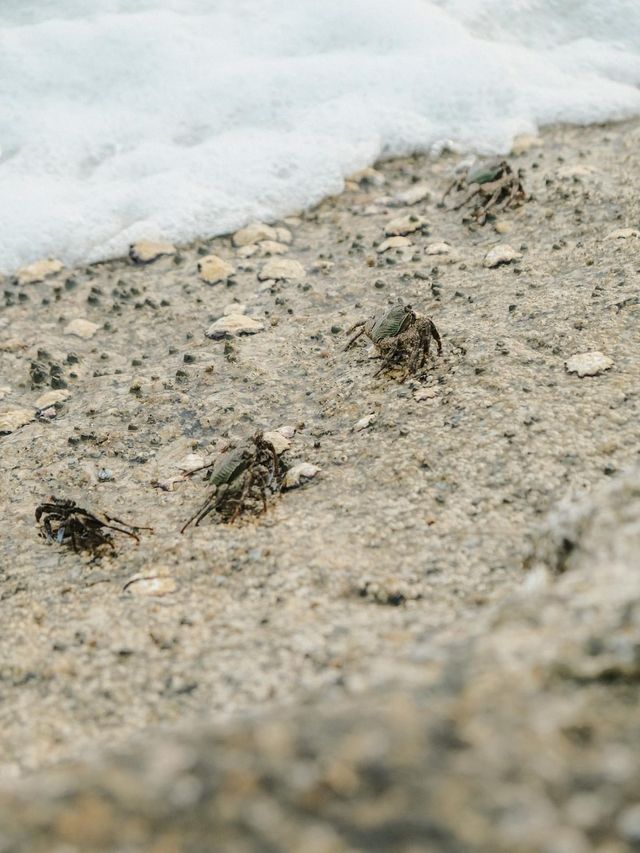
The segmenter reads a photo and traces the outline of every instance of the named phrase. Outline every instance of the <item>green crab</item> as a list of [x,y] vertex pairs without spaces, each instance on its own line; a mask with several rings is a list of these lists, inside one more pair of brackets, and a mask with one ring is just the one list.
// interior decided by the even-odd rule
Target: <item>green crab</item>
[[442,352],[442,344],[439,332],[431,318],[418,315],[411,306],[398,300],[391,308],[366,320],[357,322],[347,332],[348,336],[356,331],[345,347],[345,351],[351,349],[363,334],[372,341],[383,360],[382,364],[373,376],[378,375],[393,365],[400,363],[405,364],[405,371],[400,381],[404,381],[409,375],[414,374],[423,367],[430,352],[431,339],[435,340],[439,356]]
[[265,512],[267,508],[267,495],[281,490],[283,478],[283,470],[277,453],[272,443],[266,440],[261,432],[258,432],[245,443],[237,447],[232,447],[223,452],[216,461],[197,470],[210,469],[206,477],[212,488],[203,504],[188,520],[181,529],[182,534],[193,522],[197,527],[206,516],[215,511],[224,522],[233,523],[239,515],[250,507],[255,508],[257,503],[259,512]]
[[442,199],[443,204],[451,191],[465,196],[450,209],[459,210],[475,198],[474,206],[470,217],[482,226],[485,222],[488,214],[492,211],[498,211],[511,206],[519,206],[527,200],[528,196],[523,186],[521,170],[515,172],[506,160],[486,160],[473,165],[460,177],[455,179],[446,190]]

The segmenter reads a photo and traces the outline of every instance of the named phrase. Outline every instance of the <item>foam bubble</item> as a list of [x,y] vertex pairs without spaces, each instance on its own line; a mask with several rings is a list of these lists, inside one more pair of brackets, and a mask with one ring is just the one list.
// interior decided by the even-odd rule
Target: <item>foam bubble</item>
[[445,145],[482,152],[507,152],[514,135],[556,121],[588,123],[640,114],[640,4],[633,0],[567,2],[560,0],[327,0],[103,0],[3,0],[0,17],[0,270],[13,271],[17,266],[51,254],[71,263],[122,255],[131,241],[143,237],[180,241],[228,232],[255,218],[273,219],[339,191],[345,176],[382,156],[433,151]]

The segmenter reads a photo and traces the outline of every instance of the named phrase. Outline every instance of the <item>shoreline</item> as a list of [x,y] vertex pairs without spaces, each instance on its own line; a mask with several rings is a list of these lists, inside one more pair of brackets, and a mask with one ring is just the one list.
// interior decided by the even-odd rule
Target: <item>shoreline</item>
[[[599,127],[556,127],[540,132],[541,145],[512,158],[534,199],[474,231],[438,205],[454,155],[386,160],[346,192],[279,224],[269,256],[259,242],[252,255],[225,236],[200,241],[142,267],[120,259],[61,272],[39,283],[12,287],[0,332],[1,412],[31,409],[34,418],[1,439],[0,490],[7,498],[1,586],[5,610],[3,731],[0,735],[4,780],[126,743],[148,729],[194,723],[227,727],[218,744],[287,706],[303,721],[305,705],[354,707],[392,682],[411,695],[441,683],[462,647],[488,673],[495,617],[515,593],[519,603],[502,637],[534,649],[537,630],[521,597],[531,538],[547,514],[571,494],[585,494],[638,460],[637,287],[638,237],[610,238],[640,221],[637,186],[640,120]],[[285,425],[297,428],[288,456],[320,467],[318,478],[281,496],[256,523],[201,526],[180,537],[179,529],[203,496],[203,482],[179,474],[189,453],[210,460],[229,439]],[[416,380],[378,379],[364,348],[344,353],[345,330],[399,297],[433,318],[443,337],[444,355]],[[39,539],[33,518],[34,505],[49,494],[63,494],[155,531],[95,564]],[[413,214],[429,223],[406,236],[411,245],[378,252],[388,222]],[[204,333],[225,315],[248,319],[264,328],[226,344]],[[610,370],[581,380],[564,363],[574,355],[599,350],[614,361]],[[162,598],[125,592],[133,575],[170,576],[176,587]],[[206,284],[197,265],[213,253],[236,271],[223,284]],[[524,703],[527,676],[540,662],[526,656],[522,682],[497,663],[495,684],[510,684]],[[56,389],[70,392],[47,421],[34,419],[38,399]],[[494,269],[483,265],[489,249],[507,242],[521,258]],[[431,197],[403,206],[375,203],[380,196],[394,198],[425,182]],[[303,266],[289,280],[273,281],[264,268],[281,259]],[[52,389],[49,378],[31,389],[34,360],[68,386]],[[543,589],[554,614],[575,581]],[[576,630],[577,606],[553,624],[554,636]],[[64,331],[81,319],[88,338]],[[280,773],[286,773],[286,751],[275,748]],[[509,727],[510,710],[504,702],[496,715]],[[538,629],[553,656],[557,641]],[[482,683],[470,675],[469,689],[475,696]],[[488,711],[481,696],[477,720]],[[613,595],[605,613],[617,613]]]

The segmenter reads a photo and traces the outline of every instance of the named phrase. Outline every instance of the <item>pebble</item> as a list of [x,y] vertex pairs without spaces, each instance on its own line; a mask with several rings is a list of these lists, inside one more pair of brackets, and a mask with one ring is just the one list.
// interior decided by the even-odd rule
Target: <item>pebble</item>
[[512,154],[519,155],[527,152],[533,148],[542,147],[544,144],[541,138],[531,134],[521,134],[516,136],[512,145]]
[[65,267],[61,261],[54,259],[49,259],[45,260],[41,260],[26,266],[17,271],[16,278],[19,285],[25,285],[39,282],[61,271]]
[[293,216],[291,217],[287,217],[283,220],[285,224],[291,228],[299,227],[301,225],[302,221],[300,217]]
[[412,241],[408,238],[403,236],[395,236],[387,239],[380,243],[376,250],[379,253],[383,253],[391,249],[396,249],[408,247],[412,245]]
[[592,376],[598,375],[604,371],[610,369],[614,364],[613,359],[599,351],[590,351],[590,352],[575,354],[566,361],[566,368],[569,373],[577,373],[579,377]]
[[444,242],[436,242],[430,244],[426,246],[425,253],[428,255],[447,255],[451,253],[452,247],[448,243]]
[[305,270],[301,263],[296,260],[286,259],[274,259],[267,262],[258,274],[259,281],[272,280],[299,280],[304,278],[305,274]]
[[272,444],[277,455],[280,455],[289,449],[291,445],[290,439],[286,437],[278,430],[264,432],[263,438]]
[[34,420],[34,414],[32,409],[14,409],[0,412],[0,434],[4,434],[11,433]]
[[271,255],[279,255],[286,254],[288,247],[285,243],[276,241],[266,240],[257,245],[259,251],[262,256]]
[[174,578],[166,574],[159,573],[155,574],[138,573],[130,577],[123,586],[123,591],[133,595],[150,596],[161,596],[175,592],[177,589],[177,584]]
[[178,469],[186,473],[190,473],[202,467],[206,464],[204,457],[194,453],[189,453],[177,465]]
[[425,183],[416,183],[408,189],[396,196],[393,201],[394,205],[405,205],[410,206],[429,199],[432,194],[431,188]]
[[202,258],[198,261],[197,268],[201,279],[209,284],[213,284],[226,281],[229,277],[235,273],[233,266],[218,256],[216,255],[209,255]]
[[215,340],[235,335],[251,335],[263,331],[265,327],[262,323],[240,314],[233,314],[223,316],[214,322],[205,332],[206,337],[210,338]]
[[64,332],[65,335],[73,335],[85,339],[91,338],[99,328],[98,324],[92,322],[81,318],[77,318],[72,321],[65,327]]
[[283,425],[276,430],[286,438],[291,439],[295,436],[296,432],[296,428],[291,425]]
[[510,233],[513,229],[513,225],[509,222],[505,221],[502,221],[495,223],[494,228],[495,232],[499,234],[505,234]]
[[419,388],[414,391],[413,396],[415,400],[419,402],[427,400],[434,400],[437,396],[437,390],[434,388]]
[[129,257],[134,263],[143,264],[150,263],[162,256],[170,255],[174,255],[176,251],[175,246],[171,243],[159,241],[159,242],[143,240],[132,244],[129,249]]
[[605,239],[609,240],[620,239],[636,238],[640,237],[640,231],[632,228],[620,228],[622,229],[617,229],[608,234]]
[[66,400],[71,396],[71,391],[64,389],[60,389],[58,390],[53,390],[46,392],[36,399],[35,404],[38,409],[45,409],[58,403],[60,403]]
[[513,249],[509,244],[502,244],[495,247],[488,252],[484,260],[483,265],[488,268],[494,268],[500,265],[510,263],[515,260],[522,259],[522,254]]
[[424,218],[414,214],[396,218],[387,223],[385,230],[385,234],[389,236],[403,236],[421,229],[427,222]]
[[362,418],[354,425],[353,430],[356,431],[361,431],[367,428],[377,421],[377,413],[370,413]]
[[321,470],[318,466],[310,463],[303,462],[295,465],[286,472],[284,479],[283,488],[288,489],[299,487],[309,480],[315,477]]
[[10,393],[11,389],[9,386],[0,386],[0,400],[1,400]]
[[266,240],[278,241],[278,235],[276,229],[264,223],[257,222],[251,224],[233,234],[232,242],[235,247],[241,247]]

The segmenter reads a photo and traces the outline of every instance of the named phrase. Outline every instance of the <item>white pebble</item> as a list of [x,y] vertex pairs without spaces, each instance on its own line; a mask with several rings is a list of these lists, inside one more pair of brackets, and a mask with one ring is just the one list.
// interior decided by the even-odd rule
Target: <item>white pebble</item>
[[142,240],[132,244],[129,249],[129,256],[132,261],[139,264],[146,264],[151,262],[162,256],[171,255],[175,254],[176,250],[172,244],[167,242],[159,242]]
[[233,245],[237,247],[245,246],[254,243],[258,243],[264,240],[271,240],[276,241],[278,237],[276,229],[264,223],[258,222],[249,225],[235,233],[232,238]]
[[591,376],[595,376],[612,367],[614,363],[612,359],[599,351],[591,351],[585,353],[575,354],[566,361],[566,368],[569,373],[577,373],[579,377]]
[[354,425],[353,430],[356,431],[361,431],[367,428],[373,424],[377,419],[377,413],[370,413],[362,418]]
[[34,417],[33,409],[14,409],[0,412],[0,434],[11,433],[32,421]]
[[424,218],[414,214],[396,218],[388,222],[385,228],[385,234],[388,236],[403,236],[421,229],[427,222]]
[[605,239],[610,240],[625,239],[632,238],[636,238],[640,237],[640,231],[632,228],[620,228],[622,229],[617,229],[607,235]]
[[54,275],[62,270],[64,266],[61,261],[54,259],[49,259],[36,262],[22,268],[17,273],[16,277],[19,285],[25,285],[39,282],[50,276]]
[[65,335],[73,335],[85,339],[91,338],[99,328],[98,324],[92,322],[81,318],[77,318],[72,321],[65,327],[64,332]]
[[291,445],[291,441],[287,438],[278,430],[274,430],[263,433],[263,439],[272,444],[277,455],[280,455],[289,449]]
[[391,249],[398,249],[408,247],[413,245],[411,240],[409,238],[402,236],[395,236],[387,239],[380,243],[376,250],[379,253],[383,253]]
[[301,263],[295,260],[287,259],[274,259],[267,262],[258,274],[259,281],[272,280],[299,280],[304,278],[305,274],[305,270]]
[[452,249],[448,243],[442,241],[433,243],[427,245],[425,252],[428,255],[448,255],[451,253]]
[[488,268],[494,268],[500,265],[510,263],[515,260],[522,259],[522,254],[513,249],[509,244],[502,244],[495,247],[488,252],[484,260],[484,266]]
[[235,271],[233,266],[218,256],[214,255],[210,255],[202,258],[198,263],[197,267],[200,277],[204,281],[211,284],[226,281]]
[[264,330],[264,325],[260,322],[239,314],[232,314],[221,317],[217,320],[206,330],[205,335],[212,339],[218,339],[234,335],[250,335]]
[[300,486],[310,479],[314,478],[321,470],[318,466],[310,463],[303,462],[295,465],[287,471],[285,475],[283,487],[287,489],[295,488]]
[[398,195],[394,200],[394,204],[411,206],[425,200],[429,199],[431,195],[431,188],[425,183],[417,183]]
[[177,590],[177,583],[172,577],[166,574],[153,574],[139,573],[130,577],[124,585],[123,590],[133,595],[150,596],[160,596],[172,593]]

